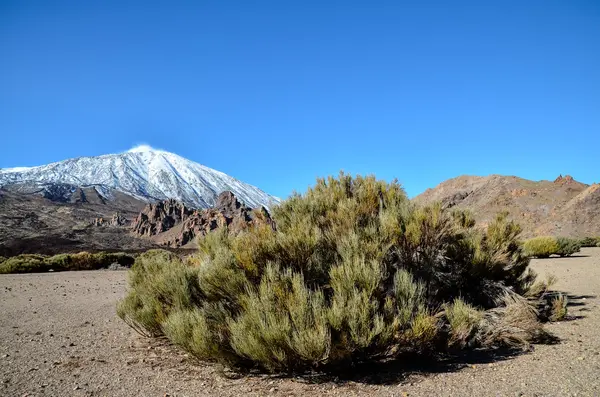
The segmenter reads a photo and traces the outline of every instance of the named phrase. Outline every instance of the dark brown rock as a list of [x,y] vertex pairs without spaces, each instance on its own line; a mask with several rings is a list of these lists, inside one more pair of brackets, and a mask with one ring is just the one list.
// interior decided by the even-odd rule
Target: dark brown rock
[[100,227],[107,226],[117,227],[126,226],[131,222],[126,218],[119,213],[115,213],[110,219],[104,218],[102,217],[96,218],[92,221],[92,225]]

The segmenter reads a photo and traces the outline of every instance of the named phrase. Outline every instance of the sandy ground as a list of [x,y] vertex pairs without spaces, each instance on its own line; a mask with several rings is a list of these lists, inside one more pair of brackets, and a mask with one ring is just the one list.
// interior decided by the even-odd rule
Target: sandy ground
[[600,248],[583,249],[580,257],[532,261],[533,268],[541,274],[552,273],[560,278],[557,289],[568,292],[571,296],[570,314],[578,319],[549,325],[548,329],[560,337],[561,343],[554,345],[538,345],[532,352],[510,357],[469,357],[420,369],[373,368],[370,375],[348,374],[350,380],[310,378],[277,378],[262,376],[230,377],[217,366],[198,363],[160,341],[151,341],[141,337],[123,323],[115,314],[115,303],[124,295],[126,287],[126,272],[97,271],[22,275],[0,275],[0,396],[253,396],[264,395],[287,396],[367,396],[600,396]]

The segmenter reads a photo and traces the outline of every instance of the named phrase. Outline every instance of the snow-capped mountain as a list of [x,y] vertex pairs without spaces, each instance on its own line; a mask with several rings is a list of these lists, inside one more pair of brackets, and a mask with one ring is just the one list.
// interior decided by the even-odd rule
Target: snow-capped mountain
[[253,186],[242,182],[223,173],[186,159],[175,154],[142,145],[123,153],[105,155],[94,157],[79,157],[41,166],[0,169],[0,187],[8,185],[23,183],[36,186],[59,185],[69,185],[73,187],[94,187],[99,194],[109,199],[115,190],[145,201],[152,201],[172,198],[183,202],[189,206],[197,208],[207,208],[213,206],[219,193],[230,190],[245,204],[252,207],[264,206],[268,208],[281,200]]

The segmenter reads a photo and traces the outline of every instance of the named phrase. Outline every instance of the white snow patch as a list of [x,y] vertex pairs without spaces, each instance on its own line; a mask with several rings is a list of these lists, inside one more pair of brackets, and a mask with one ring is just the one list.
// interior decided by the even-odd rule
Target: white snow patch
[[12,168],[8,168],[0,169],[1,172],[23,172],[31,169],[33,167],[14,167]]
[[162,151],[157,149],[156,149],[147,144],[141,144],[132,148],[127,151],[129,153],[142,153],[153,152],[157,152]]

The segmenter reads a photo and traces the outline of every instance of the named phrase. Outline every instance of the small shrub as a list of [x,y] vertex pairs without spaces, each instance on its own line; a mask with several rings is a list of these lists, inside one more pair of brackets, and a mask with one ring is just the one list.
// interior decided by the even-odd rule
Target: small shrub
[[0,264],[6,260],[8,258],[1,256],[0,257]]
[[552,299],[551,308],[551,314],[549,317],[549,321],[560,321],[564,319],[567,315],[567,309],[568,299],[565,294],[559,294]]
[[93,259],[96,264],[97,268],[106,268],[115,263],[119,264],[120,266],[127,267],[131,267],[135,261],[135,256],[122,252],[112,253],[100,252],[93,255]]
[[523,250],[526,255],[532,257],[543,258],[547,258],[554,254],[558,253],[560,248],[557,239],[553,237],[547,236],[537,237],[527,240],[523,245]]
[[594,247],[598,246],[599,243],[600,245],[600,237],[589,237],[589,236],[580,240],[580,243],[581,247]]
[[49,257],[44,255],[34,255],[24,254],[9,258],[0,263],[0,273],[24,273],[56,271],[95,270],[105,268],[116,262],[123,266],[131,266],[135,260],[133,256],[123,253],[97,253],[93,254],[86,252],[82,252],[74,254],[60,254]]
[[564,237],[557,238],[558,249],[556,253],[562,257],[570,256],[575,253],[580,252],[581,246],[580,242],[578,240]]
[[11,273],[20,273],[43,272],[47,271],[48,269],[46,262],[46,257],[42,255],[23,254],[14,257],[8,258],[0,264],[0,273],[6,274]]

